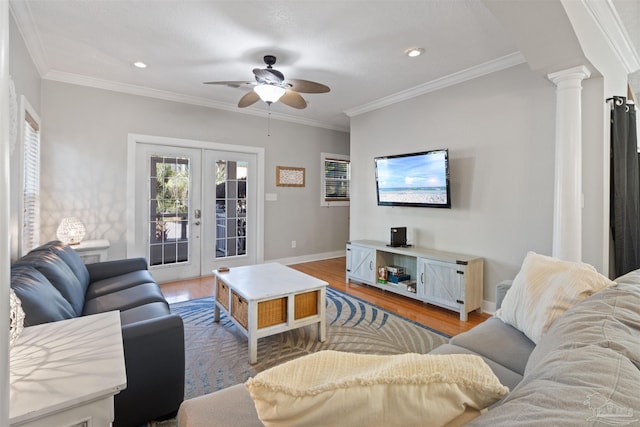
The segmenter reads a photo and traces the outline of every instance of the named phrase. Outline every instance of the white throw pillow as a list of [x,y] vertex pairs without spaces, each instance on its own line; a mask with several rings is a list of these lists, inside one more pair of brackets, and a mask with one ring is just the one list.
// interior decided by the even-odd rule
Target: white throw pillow
[[260,373],[244,383],[253,398],[260,419],[267,427],[272,426],[346,426],[442,426],[469,421],[508,392],[508,388],[502,385],[485,362],[477,355],[424,355],[415,353],[389,356],[357,354],[332,351],[321,351],[283,364]]
[[524,260],[520,271],[515,277],[511,287],[507,292],[500,309],[496,311],[495,316],[523,332],[532,341],[537,344],[541,337],[547,331],[554,321],[568,309],[589,296],[616,283],[597,272],[593,266],[583,263],[565,261],[533,252],[529,252]]

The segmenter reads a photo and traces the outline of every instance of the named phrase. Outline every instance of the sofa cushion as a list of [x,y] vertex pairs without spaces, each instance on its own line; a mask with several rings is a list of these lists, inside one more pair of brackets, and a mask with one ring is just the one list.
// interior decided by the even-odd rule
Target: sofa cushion
[[481,410],[491,405],[508,392],[507,388],[501,385],[493,373],[480,357],[472,355],[424,355],[415,353],[387,356],[321,351],[277,366],[260,373],[245,383],[253,399],[260,419],[267,426],[352,426],[356,425],[395,426],[420,425],[428,419],[431,426],[444,426],[462,417],[466,420],[480,414]]
[[209,394],[186,400],[181,405],[177,416],[178,426],[185,427],[265,427],[260,421],[251,397],[243,384],[238,384]]
[[162,317],[171,314],[169,307],[165,302],[155,302],[153,303],[145,304],[140,306],[120,311],[121,323],[123,327],[127,325],[145,321],[151,319]]
[[581,351],[582,347],[595,346],[609,348],[627,358],[640,369],[640,316],[638,312],[640,305],[640,286],[636,284],[621,283],[615,287],[604,290],[592,296],[569,310],[557,320],[532,353],[526,368],[525,375],[540,368],[540,364],[549,353],[555,350],[563,349],[573,351]]
[[48,280],[44,275],[34,268],[29,266],[12,266],[11,271],[10,285],[20,300],[25,314],[24,326],[31,326],[75,317],[74,311],[70,304],[52,284]]
[[111,277],[91,283],[88,288],[86,294],[86,299],[91,299],[141,284],[155,282],[148,270],[139,270]]
[[48,250],[59,256],[67,265],[79,280],[82,286],[86,289],[89,283],[89,273],[84,263],[76,251],[70,246],[65,244],[60,241],[51,241],[37,248],[32,251]]
[[514,280],[507,280],[500,282],[496,287],[496,310],[500,309],[505,296],[508,291],[512,285],[513,281]]
[[471,330],[453,337],[450,341],[451,344],[466,348],[475,353],[482,355],[515,372],[523,375],[530,355],[536,345],[523,333],[517,329],[505,323],[499,319],[494,317],[488,319]]
[[521,373],[517,373],[498,363],[488,358],[481,354],[475,353],[469,349],[452,344],[445,344],[437,347],[428,353],[433,355],[452,354],[464,354],[480,356],[491,369],[498,379],[500,383],[512,390],[522,380],[523,376]]
[[605,289],[577,304],[556,320],[531,354],[522,382],[503,400],[502,404],[472,422],[470,426],[516,425],[521,426],[551,425],[558,426],[597,425],[640,425],[640,395],[637,388],[640,383],[640,294],[639,281],[629,276],[619,281],[617,286]]
[[126,274],[132,272],[144,270],[148,270],[148,265],[145,258],[138,257],[134,258],[131,258],[107,261],[87,264],[86,267],[89,273],[90,278],[90,282],[94,283],[106,279]]
[[35,268],[42,273],[69,303],[73,309],[74,317],[81,315],[85,299],[86,285],[81,282],[64,260],[57,254],[49,250],[34,250],[18,260],[14,265],[27,265]]
[[640,395],[637,388],[640,383],[640,370],[627,358],[609,348],[594,346],[589,346],[578,349],[565,349],[550,351],[535,370],[527,374],[519,385],[498,405],[481,416],[468,423],[465,427],[485,427],[506,426],[530,427],[549,426],[560,427],[620,425],[632,425],[637,426],[640,422],[640,415],[637,411],[640,406]]
[[569,308],[589,296],[615,283],[598,273],[593,266],[584,263],[570,262],[529,252],[523,262],[521,269],[514,279],[511,287],[507,292],[500,308],[495,314],[500,319],[525,333],[530,340],[537,343],[553,322]]
[[166,304],[166,301],[160,290],[159,286],[155,283],[145,283],[115,292],[87,300],[82,314],[85,315],[94,314],[114,310],[125,310],[146,304],[158,302]]
[[630,284],[636,286],[640,286],[640,269],[637,269],[623,275],[615,279],[615,282],[619,284],[623,283],[628,284]]

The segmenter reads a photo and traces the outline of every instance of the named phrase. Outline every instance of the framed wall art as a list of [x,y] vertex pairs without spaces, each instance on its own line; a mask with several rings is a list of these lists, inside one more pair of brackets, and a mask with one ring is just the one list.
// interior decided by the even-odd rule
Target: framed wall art
[[276,166],[276,185],[283,187],[305,187],[305,168],[296,167],[280,166]]

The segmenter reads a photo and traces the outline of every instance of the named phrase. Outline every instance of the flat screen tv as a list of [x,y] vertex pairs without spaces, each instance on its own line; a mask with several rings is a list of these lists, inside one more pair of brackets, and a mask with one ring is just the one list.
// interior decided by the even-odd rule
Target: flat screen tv
[[376,177],[377,201],[379,206],[401,206],[451,208],[449,177],[448,149],[439,149],[428,151],[380,157],[374,158]]

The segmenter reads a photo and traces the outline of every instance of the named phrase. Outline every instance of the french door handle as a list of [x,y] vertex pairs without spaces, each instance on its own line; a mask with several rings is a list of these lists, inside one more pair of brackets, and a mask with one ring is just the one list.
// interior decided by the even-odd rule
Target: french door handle
[[[194,212],[194,218],[196,219],[200,219],[201,217],[201,210],[199,209],[195,209]],[[200,223],[196,224],[196,225],[200,225],[198,224]]]

